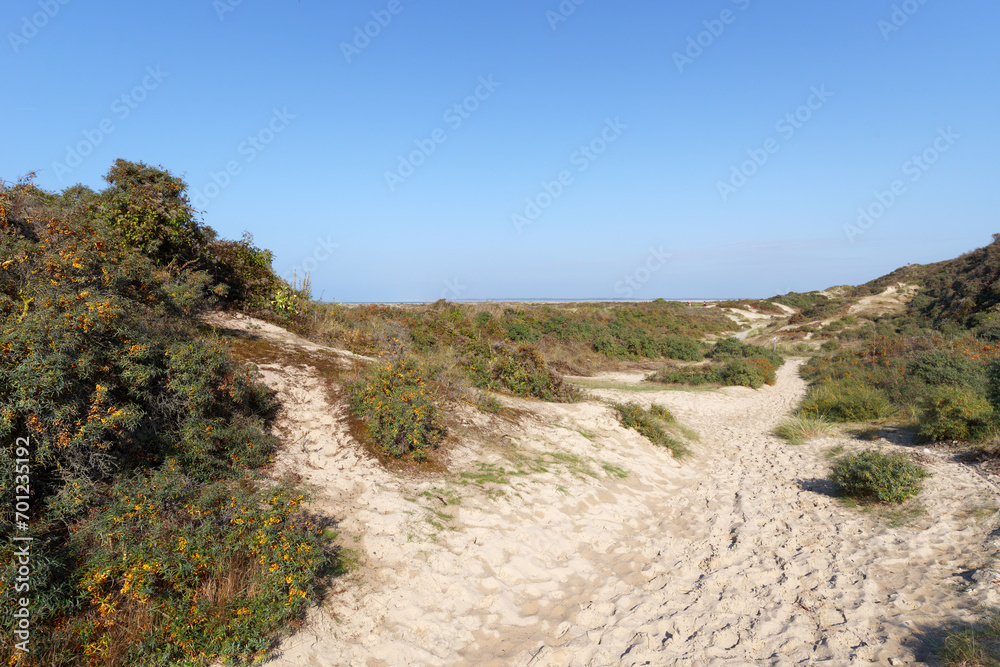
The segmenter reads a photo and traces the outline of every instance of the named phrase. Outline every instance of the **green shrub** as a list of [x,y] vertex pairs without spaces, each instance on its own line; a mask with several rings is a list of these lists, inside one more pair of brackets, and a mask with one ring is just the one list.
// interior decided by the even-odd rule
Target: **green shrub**
[[477,408],[482,412],[495,414],[503,411],[504,406],[493,394],[483,393],[477,402]]
[[528,324],[522,321],[508,321],[505,325],[508,337],[513,342],[535,342],[540,338],[540,334],[534,332]]
[[687,361],[697,361],[704,358],[701,344],[689,336],[669,335],[658,340],[659,348],[659,355],[666,358]]
[[747,344],[735,338],[729,338],[717,342],[707,356],[716,361],[729,361],[739,359],[763,359],[768,361],[773,368],[780,368],[785,361],[781,355],[765,347]]
[[776,373],[774,368],[767,359],[735,359],[725,364],[719,371],[719,376],[723,384],[730,386],[743,386],[756,389],[765,384],[772,385],[776,382]]
[[[110,189],[99,194],[72,187],[59,198],[26,186],[0,187],[0,442],[0,486],[13,489],[16,437],[30,441],[33,560],[32,665],[208,664],[217,658],[237,660],[258,658],[314,596],[313,584],[327,559],[317,538],[290,508],[303,500],[291,486],[268,492],[257,490],[258,470],[270,462],[277,443],[267,427],[278,406],[253,369],[234,361],[220,344],[200,338],[190,319],[212,305],[210,274],[200,268],[202,241],[212,235],[194,223],[183,197],[183,183],[158,170],[119,161],[109,175]],[[11,583],[12,551],[0,544],[0,578]],[[12,505],[0,506],[0,535],[12,533]],[[0,587],[0,607],[11,609],[11,587]],[[16,655],[8,642],[0,644],[0,660],[7,662]],[[9,638],[12,619],[7,614],[0,625]],[[190,548],[178,550],[182,537]]]
[[258,490],[249,485],[217,482],[200,485],[181,473],[179,465],[171,463],[150,475],[120,481],[90,512],[92,518],[71,535],[70,548],[80,561],[76,573],[85,602],[97,612],[60,629],[49,641],[61,639],[65,644],[74,645],[95,664],[152,664],[149,657],[156,655],[159,664],[188,664],[194,655],[202,665],[216,658],[245,659],[265,653],[287,622],[299,617],[315,594],[316,578],[333,565],[319,526],[300,510],[306,496],[290,486]]
[[987,365],[986,374],[986,380],[987,386],[986,393],[987,397],[994,409],[998,413],[1000,413],[1000,359],[996,359]]
[[195,213],[186,196],[186,185],[182,179],[173,176],[165,170],[144,164],[117,159],[104,178],[110,185],[100,196],[96,209],[97,214],[117,229],[130,245],[160,264],[182,264],[199,258],[206,242],[205,231],[195,219]]
[[931,351],[923,354],[907,363],[906,370],[907,375],[928,385],[936,387],[942,386],[967,388],[976,392],[982,392],[985,388],[985,380],[984,365],[961,355],[944,353],[939,351]]
[[924,468],[910,461],[906,455],[901,453],[885,454],[874,449],[837,458],[833,466],[830,477],[831,481],[838,485],[844,495],[865,501],[892,502],[902,502],[919,492],[921,480],[931,475]]
[[576,396],[573,388],[566,384],[558,374],[550,370],[545,361],[534,347],[524,344],[515,349],[500,343],[491,344],[481,339],[467,342],[464,348],[463,364],[476,386],[493,391],[507,391],[519,396],[529,396],[549,401],[560,401],[571,400]]
[[964,441],[980,439],[987,436],[993,421],[994,411],[991,405],[983,398],[966,389],[943,387],[935,392],[933,396],[926,401],[921,418],[920,435],[930,440],[937,441],[953,440]]
[[273,255],[270,251],[257,248],[253,243],[252,234],[245,233],[240,241],[222,240],[212,241],[206,251],[213,266],[216,280],[228,287],[227,302],[235,307],[248,312],[260,312],[266,310],[273,295],[282,282],[275,274],[272,268]]
[[882,391],[850,381],[831,381],[811,386],[799,409],[799,415],[814,418],[822,418],[835,422],[854,422],[884,419],[894,412],[893,406]]
[[358,379],[347,384],[345,388],[349,397],[352,412],[363,420],[375,444],[383,451],[394,456],[402,456],[412,452],[417,459],[425,457],[427,448],[437,446],[444,438],[445,428],[418,363],[408,356],[391,361],[376,362]]
[[668,384],[677,384],[697,386],[720,381],[717,369],[704,366],[688,366],[684,367],[668,366],[662,370],[651,374],[646,377],[646,381]]
[[671,450],[672,454],[678,458],[688,455],[691,451],[671,433],[670,427],[676,425],[676,421],[673,415],[666,409],[661,406],[654,405],[647,409],[635,403],[630,402],[625,404],[614,404],[619,422],[623,427],[635,430],[655,444],[664,446]]
[[776,368],[783,364],[783,358],[778,354],[759,346],[748,345],[737,339],[732,338],[718,341],[707,355],[717,363],[706,366],[678,367],[670,366],[659,372],[651,375],[646,380],[670,384],[683,384],[696,386],[709,383],[730,386],[746,386],[756,389],[765,384],[773,385],[776,380]]

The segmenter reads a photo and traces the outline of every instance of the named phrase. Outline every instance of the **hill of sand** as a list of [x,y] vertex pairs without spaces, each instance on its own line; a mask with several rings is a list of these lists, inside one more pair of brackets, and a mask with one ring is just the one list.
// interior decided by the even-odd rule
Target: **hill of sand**
[[[344,403],[313,364],[260,363],[265,382],[277,392],[284,408],[276,428],[286,444],[276,468],[295,472],[318,489],[312,508],[337,520],[344,557],[357,562],[353,571],[334,580],[326,603],[309,611],[306,628],[282,642],[271,665],[689,665],[912,664],[931,659],[927,648],[944,623],[973,619],[979,605],[998,602],[997,588],[990,579],[974,584],[971,575],[997,551],[996,510],[1000,497],[996,483],[936,449],[919,453],[934,476],[927,480],[914,517],[899,527],[883,514],[846,507],[831,495],[824,452],[836,446],[859,448],[858,441],[831,438],[796,447],[771,435],[772,428],[794,408],[806,389],[795,361],[785,364],[774,387],[701,391],[636,391],[642,374],[617,373],[581,403],[555,404],[501,397],[502,402],[523,412],[509,420],[460,407],[445,473],[407,474],[388,472],[353,439],[344,424]],[[664,405],[701,437],[683,462],[617,423],[611,408],[599,399]],[[309,343],[265,322],[214,318],[214,324],[252,334],[276,349],[308,351],[348,363],[348,355]]]

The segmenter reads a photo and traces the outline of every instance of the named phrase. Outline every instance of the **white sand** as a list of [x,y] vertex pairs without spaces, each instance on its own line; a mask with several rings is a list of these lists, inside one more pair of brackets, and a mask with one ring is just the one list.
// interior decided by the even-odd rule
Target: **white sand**
[[[988,583],[969,591],[967,574],[998,549],[989,536],[996,516],[971,510],[1000,502],[997,486],[969,468],[930,454],[932,476],[920,498],[928,511],[905,527],[890,528],[883,518],[845,507],[827,494],[825,450],[839,442],[831,439],[796,447],[769,435],[774,425],[794,407],[806,389],[793,362],[780,369],[776,387],[693,392],[593,390],[595,397],[662,404],[702,436],[692,456],[679,464],[668,452],[618,425],[610,408],[595,400],[566,405],[502,399],[531,413],[518,424],[463,408],[459,418],[472,430],[451,440],[450,473],[415,477],[390,474],[364,453],[342,425],[342,410],[311,368],[262,366],[265,381],[277,391],[285,408],[278,427],[288,444],[278,466],[295,470],[320,490],[313,507],[340,520],[341,543],[358,551],[364,565],[337,581],[324,607],[310,610],[307,628],[282,642],[273,665],[676,665],[910,664],[928,657],[920,635],[948,621],[973,619],[977,604],[997,602],[996,586]],[[531,473],[510,477],[510,484],[460,484],[462,472],[477,472],[482,461],[514,469],[514,460]],[[302,342],[276,327],[256,331],[289,346]],[[605,470],[604,464],[629,471],[624,480]],[[494,433],[491,443],[474,434]]]

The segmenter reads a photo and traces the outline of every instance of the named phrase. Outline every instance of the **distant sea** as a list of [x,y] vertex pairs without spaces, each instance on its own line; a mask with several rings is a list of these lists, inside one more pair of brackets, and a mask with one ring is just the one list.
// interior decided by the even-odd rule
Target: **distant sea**
[[[450,302],[471,304],[482,303],[525,303],[529,304],[542,303],[650,303],[657,299],[628,299],[606,298],[581,298],[577,299],[561,298],[513,298],[505,299],[491,298],[489,299],[449,299]],[[430,301],[335,301],[344,305],[417,305],[434,303]],[[699,297],[693,298],[664,298],[665,301],[674,302],[687,302],[696,303],[737,300],[737,297],[712,298]]]

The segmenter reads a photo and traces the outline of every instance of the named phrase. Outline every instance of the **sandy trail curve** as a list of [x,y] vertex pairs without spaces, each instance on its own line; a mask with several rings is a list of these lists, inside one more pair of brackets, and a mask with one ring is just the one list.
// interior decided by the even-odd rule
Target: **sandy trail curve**
[[[334,591],[322,608],[310,610],[307,628],[281,643],[272,665],[680,665],[913,664],[929,659],[925,637],[946,622],[972,619],[978,604],[997,603],[996,587],[970,588],[968,574],[997,550],[995,508],[1000,498],[996,485],[964,466],[928,453],[930,477],[921,498],[927,512],[901,528],[842,505],[828,494],[824,451],[837,444],[855,448],[854,441],[829,439],[796,448],[770,434],[775,424],[793,409],[806,389],[795,361],[779,370],[777,385],[759,390],[665,391],[590,390],[595,398],[662,404],[702,436],[690,458],[677,463],[669,452],[620,427],[608,405],[596,400],[566,405],[503,399],[531,414],[516,425],[470,411],[460,419],[495,431],[495,442],[459,438],[452,445],[451,473],[413,478],[387,473],[352,440],[343,424],[342,412],[314,368],[262,364],[264,380],[277,391],[285,409],[277,427],[289,444],[279,457],[279,468],[294,470],[319,489],[314,508],[338,518],[342,543],[355,548],[362,566],[334,582]],[[276,327],[256,333],[285,346],[299,345],[301,340]]]

